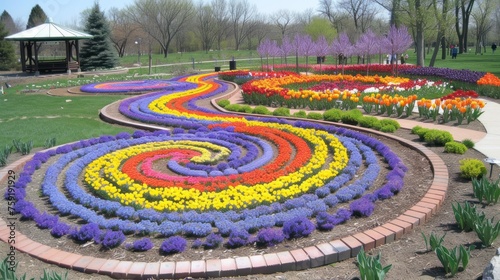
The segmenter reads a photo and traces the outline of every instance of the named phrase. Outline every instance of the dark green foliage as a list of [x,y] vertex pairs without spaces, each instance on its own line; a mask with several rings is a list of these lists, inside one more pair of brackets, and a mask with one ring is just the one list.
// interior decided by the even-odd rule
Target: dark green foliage
[[381,132],[390,133],[394,133],[397,129],[394,125],[390,124],[385,124],[387,125],[382,126],[380,129]]
[[[293,114],[294,117],[303,118],[307,118],[307,114],[304,110],[300,110]],[[321,115],[321,119],[323,119],[323,115]]]
[[352,110],[350,110],[344,113],[341,117],[341,121],[346,124],[356,125],[358,124],[358,120],[363,116],[362,112],[356,109]]
[[470,179],[475,178],[480,178],[485,175],[487,174],[487,170],[484,164],[481,160],[469,158],[465,159],[460,160],[460,166],[461,176],[464,178]]
[[267,107],[260,105],[258,106],[257,106],[253,109],[252,113],[256,114],[267,115],[272,115],[272,113]]
[[311,113],[307,114],[307,119],[320,120],[322,120],[323,119],[323,115],[321,113],[313,112],[309,112]]
[[474,224],[477,222],[485,219],[485,216],[483,212],[479,214],[476,209],[476,207],[470,204],[466,201],[463,207],[460,203],[452,203],[452,207],[453,211],[458,227],[462,230],[466,232],[471,232],[474,228]]
[[0,16],[0,23],[1,21],[4,25],[9,35],[16,33],[20,31],[18,27],[16,25],[13,19],[10,14],[6,11],[4,10],[2,14]]
[[486,205],[492,204],[496,204],[500,196],[500,179],[494,182],[487,179],[483,177],[480,179],[472,178],[473,191],[474,195],[479,201],[481,203],[485,202]]
[[357,260],[358,269],[360,273],[360,279],[365,280],[383,280],[388,272],[392,268],[392,264],[382,267],[380,260],[381,256],[380,253],[375,256],[368,256],[364,251],[363,247],[362,247],[356,258]]
[[344,113],[342,110],[338,109],[332,109],[325,111],[323,115],[323,119],[327,121],[336,122],[340,122]]
[[9,70],[14,67],[15,63],[16,63],[15,52],[14,48],[12,43],[3,39],[7,36],[8,36],[8,32],[5,27],[3,22],[0,22],[0,71],[4,71]]
[[29,29],[44,23],[47,19],[47,16],[41,7],[37,4],[32,9],[30,13],[26,27],[26,29]]
[[465,270],[469,262],[470,256],[470,251],[475,249],[474,245],[469,246],[467,249],[462,245],[458,246],[460,247],[455,247],[450,250],[443,246],[439,246],[435,251],[438,258],[443,266],[446,273],[450,273],[452,277],[459,271],[460,263],[463,271]]
[[[430,129],[423,135],[425,142],[431,145],[439,146],[443,146],[447,143],[451,141],[454,141],[453,137],[450,132],[441,130],[434,129]],[[421,131],[423,130],[419,130],[419,134]]]
[[475,145],[475,143],[470,139],[465,139],[462,141],[462,145],[463,143],[468,149],[472,149]]
[[496,239],[500,233],[500,220],[495,223],[493,218],[490,219],[483,219],[476,222],[474,226],[474,229],[478,237],[482,242],[485,247],[490,247]]
[[112,45],[110,38],[111,33],[108,22],[107,22],[103,12],[101,11],[98,3],[95,3],[86,22],[85,31],[86,32],[94,36],[93,38],[85,41],[81,50],[80,54],[82,70],[87,71],[97,69],[107,69],[115,67],[118,65],[118,57],[116,51]]
[[382,127],[380,121],[380,120],[375,117],[371,116],[363,116],[358,120],[359,124],[361,127],[372,128],[378,130]]
[[230,101],[226,99],[222,99],[222,100],[217,101],[217,105],[223,108],[224,108],[231,103],[230,102]]
[[383,127],[387,125],[391,125],[395,127],[396,129],[396,130],[400,128],[400,126],[399,122],[393,119],[383,119],[381,120],[380,121],[382,127]]
[[290,111],[289,109],[284,107],[279,107],[281,108],[278,108],[273,111],[273,115],[276,116],[290,116],[291,114],[290,115]]
[[449,142],[445,144],[445,152],[448,153],[463,154],[467,151],[467,147],[463,144],[458,142]]
[[444,238],[446,235],[446,233],[442,236],[438,238],[433,232],[427,237],[422,231],[422,236],[423,236],[427,252],[432,251],[433,251],[440,246],[444,240]]

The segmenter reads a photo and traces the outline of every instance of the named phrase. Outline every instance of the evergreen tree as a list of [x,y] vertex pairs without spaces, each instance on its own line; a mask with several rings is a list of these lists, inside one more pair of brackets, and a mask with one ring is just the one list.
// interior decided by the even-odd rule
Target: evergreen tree
[[109,25],[104,15],[101,11],[98,3],[95,3],[90,13],[85,26],[85,32],[86,32],[94,36],[92,39],[86,40],[82,47],[80,54],[80,59],[82,70],[86,71],[89,70],[103,68],[114,68],[118,63],[118,57],[114,48],[111,43],[110,34],[111,36]]
[[14,34],[20,31],[17,27],[13,19],[9,13],[8,13],[5,9],[2,14],[0,16],[0,22],[2,22],[9,35]]
[[16,61],[14,48],[11,42],[6,41],[4,38],[8,35],[8,31],[6,30],[4,25],[3,22],[0,22],[0,70],[5,71],[5,70],[9,70],[13,67],[14,67]]
[[44,23],[47,19],[47,16],[41,7],[38,4],[33,7],[29,16],[27,24],[26,29],[29,29]]

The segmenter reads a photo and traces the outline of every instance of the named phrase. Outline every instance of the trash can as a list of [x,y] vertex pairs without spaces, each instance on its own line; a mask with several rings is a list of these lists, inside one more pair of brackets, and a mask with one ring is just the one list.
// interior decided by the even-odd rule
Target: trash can
[[219,66],[215,66],[215,72],[217,72],[221,71],[221,67]]
[[236,61],[232,60],[230,61],[229,62],[229,70],[236,70]]

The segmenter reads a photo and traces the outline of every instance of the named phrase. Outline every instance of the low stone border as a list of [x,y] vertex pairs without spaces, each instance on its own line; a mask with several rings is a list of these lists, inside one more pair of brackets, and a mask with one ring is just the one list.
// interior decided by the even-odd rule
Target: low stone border
[[[362,248],[367,251],[402,238],[406,234],[427,221],[439,210],[443,203],[448,189],[449,179],[448,169],[441,158],[429,149],[423,146],[399,137],[382,134],[418,151],[429,160],[434,174],[433,181],[427,192],[419,202],[398,217],[380,226],[325,243],[312,246],[274,253],[232,258],[184,261],[152,262],[137,262],[98,258],[71,253],[50,247],[34,241],[20,233],[16,233],[16,249],[48,263],[55,264],[61,267],[87,273],[96,273],[122,279],[144,279],[150,277],[169,279],[191,277],[197,278],[243,276],[253,274],[269,274],[279,272],[301,270],[322,266],[345,260],[356,256]],[[0,182],[6,182],[8,175],[8,170],[20,171],[23,166],[32,156],[27,156],[0,170]],[[0,218],[0,240],[7,242],[10,232],[6,222]],[[348,126],[349,128],[377,134],[377,131]],[[132,125],[127,120],[121,119],[119,124]],[[111,116],[107,115],[104,119],[117,120]]]

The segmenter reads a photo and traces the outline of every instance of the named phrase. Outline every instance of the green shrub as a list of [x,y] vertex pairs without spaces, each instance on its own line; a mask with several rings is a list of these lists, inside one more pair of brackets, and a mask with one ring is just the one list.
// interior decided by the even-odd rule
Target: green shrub
[[290,112],[289,108],[283,107],[279,107],[281,108],[278,108],[273,111],[273,115],[276,116],[289,116],[291,115]]
[[413,133],[411,134],[415,134],[419,136],[419,139],[423,141],[425,138],[425,134],[431,129],[420,127],[421,126],[417,126],[413,128],[411,132]]
[[390,124],[389,124],[382,126],[380,129],[381,132],[388,133],[394,133],[397,129],[397,128]]
[[230,104],[225,107],[223,108],[229,111],[236,112],[238,112],[240,109],[241,105],[237,104]]
[[253,109],[248,105],[241,105],[238,111],[238,112],[247,113],[252,113],[253,111]]
[[414,126],[411,130],[411,134],[417,134],[417,133],[421,128],[422,130],[422,127],[417,125],[418,126]]
[[307,119],[320,120],[324,119],[323,118],[323,115],[320,113],[315,112],[311,112],[307,114]]
[[224,108],[231,103],[230,102],[230,101],[226,99],[222,99],[222,100],[217,101],[217,105],[223,108]]
[[375,117],[371,116],[363,116],[358,120],[359,124],[361,127],[372,128],[378,130],[382,127],[379,119]]
[[472,149],[475,145],[475,143],[470,139],[465,139],[462,141],[462,145],[463,143],[468,149]]
[[456,142],[452,141],[454,142],[449,142],[445,144],[445,150],[443,150],[447,153],[463,154],[467,151],[467,147],[463,144],[458,142]]
[[[452,134],[450,132],[441,130],[433,129],[431,129],[425,133],[424,138],[425,142],[431,145],[442,146],[449,142],[454,141]],[[419,132],[421,131],[420,129]]]
[[396,130],[400,128],[400,126],[399,122],[393,119],[384,119],[380,120],[380,122],[382,127],[386,125],[393,125],[396,129]]
[[340,122],[344,113],[342,110],[338,109],[330,109],[326,111],[325,111],[323,115],[323,119],[327,121],[336,122]]
[[[307,113],[303,110],[301,110],[296,112],[292,115],[299,118],[307,118]],[[321,120],[323,118],[322,114],[321,116]]]
[[485,175],[487,174],[487,169],[482,161],[477,159],[467,158],[468,159],[464,159],[460,160],[460,166],[461,176],[468,179],[475,178],[480,178]]
[[267,115],[272,115],[272,113],[267,107],[260,105],[258,106],[257,106],[253,109],[252,113],[256,114]]
[[362,112],[356,109],[352,110],[350,110],[344,113],[341,117],[341,121],[346,124],[354,125],[358,125],[358,120],[363,116]]

